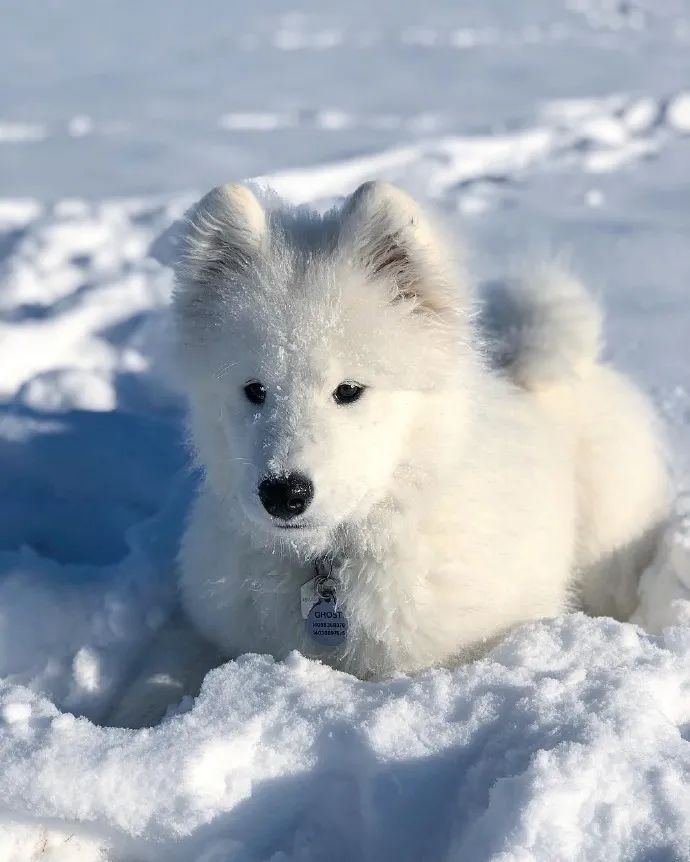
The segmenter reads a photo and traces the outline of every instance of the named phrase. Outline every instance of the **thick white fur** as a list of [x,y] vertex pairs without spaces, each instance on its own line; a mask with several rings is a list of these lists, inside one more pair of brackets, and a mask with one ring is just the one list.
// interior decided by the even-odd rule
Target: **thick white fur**
[[[366,183],[342,207],[323,216],[271,202],[265,209],[244,186],[222,186],[201,201],[192,218],[175,299],[182,365],[190,394],[192,436],[206,474],[179,555],[182,605],[196,629],[230,658],[246,651],[268,652],[280,659],[294,648],[366,679],[453,663],[477,654],[514,625],[583,606],[592,613],[627,617],[635,608],[637,577],[652,555],[669,506],[669,484],[652,412],[644,397],[625,378],[599,360],[602,313],[574,278],[551,267],[537,268],[530,277],[504,285],[487,299],[484,332],[467,276],[439,232],[408,195],[386,183]],[[344,648],[321,649],[308,638],[300,612],[300,586],[312,577],[314,559],[326,555],[342,564],[338,596],[350,624]],[[293,470],[309,475],[316,491],[302,530],[282,530],[262,508],[256,488],[264,476]],[[330,396],[339,382],[353,380],[368,386],[361,400],[339,407]],[[260,409],[246,401],[242,388],[248,380],[261,380],[269,394]]]

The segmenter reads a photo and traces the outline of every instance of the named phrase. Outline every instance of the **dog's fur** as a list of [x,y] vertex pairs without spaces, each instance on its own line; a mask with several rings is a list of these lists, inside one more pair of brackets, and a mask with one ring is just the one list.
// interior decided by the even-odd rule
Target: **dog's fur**
[[[252,650],[281,658],[294,649],[366,679],[454,663],[476,655],[516,624],[579,608],[624,619],[635,609],[638,576],[651,558],[669,507],[669,484],[654,417],[646,400],[626,379],[601,361],[601,311],[577,280],[549,265],[492,290],[479,315],[469,280],[454,248],[407,194],[385,183],[366,183],[340,207],[322,215],[269,200],[263,206],[246,186],[225,186],[212,191],[195,207],[178,273],[175,300],[181,362],[190,397],[192,435],[205,476],[179,555],[181,601],[196,630],[228,657]],[[313,561],[331,557],[339,568],[338,599],[350,626],[344,647],[321,648],[309,639],[300,612],[300,586],[313,577]],[[263,509],[256,490],[262,479],[295,470],[312,479],[315,499],[299,520],[305,529],[285,529]],[[335,404],[331,393],[344,380],[366,385],[362,398],[349,406]],[[248,402],[242,388],[250,379],[263,382],[268,396],[260,408]],[[119,720],[129,724],[141,688]]]

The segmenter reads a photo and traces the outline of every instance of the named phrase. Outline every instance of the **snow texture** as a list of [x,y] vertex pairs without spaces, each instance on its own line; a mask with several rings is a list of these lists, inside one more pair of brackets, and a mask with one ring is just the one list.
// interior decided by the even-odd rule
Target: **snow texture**
[[[583,0],[424,4],[303,2],[287,15],[276,0],[261,7],[204,0],[197,4],[47,4],[41,14],[10,0],[0,30],[0,64],[6,83],[0,123],[0,680],[0,862],[309,862],[316,859],[505,862],[690,860],[690,184],[690,7],[685,0]],[[283,663],[248,655],[210,672],[195,703],[188,698],[155,729],[131,732],[98,724],[172,604],[174,556],[194,481],[183,442],[183,406],[170,353],[170,269],[179,216],[210,185],[245,176],[257,177],[291,200],[323,206],[373,176],[397,182],[437,208],[475,252],[474,271],[488,283],[531,254],[562,247],[608,308],[609,357],[650,391],[666,424],[679,493],[676,515],[656,564],[643,576],[635,625],[573,615],[519,629],[481,662],[378,684],[361,682],[295,655]]]

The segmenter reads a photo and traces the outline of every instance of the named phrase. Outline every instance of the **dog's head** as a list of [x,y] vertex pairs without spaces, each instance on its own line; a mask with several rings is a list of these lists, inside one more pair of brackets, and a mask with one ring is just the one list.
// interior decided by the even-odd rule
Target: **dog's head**
[[359,522],[377,505],[395,505],[396,487],[415,478],[430,444],[423,432],[442,420],[439,411],[450,409],[460,422],[465,409],[455,396],[461,389],[468,310],[464,285],[436,231],[407,194],[385,183],[366,183],[339,208],[322,215],[269,203],[265,208],[248,188],[236,185],[216,188],[197,205],[191,217],[185,250],[178,268],[175,300],[182,361],[190,392],[194,441],[212,486],[253,533],[271,541],[283,538],[312,549],[325,547],[334,529]]

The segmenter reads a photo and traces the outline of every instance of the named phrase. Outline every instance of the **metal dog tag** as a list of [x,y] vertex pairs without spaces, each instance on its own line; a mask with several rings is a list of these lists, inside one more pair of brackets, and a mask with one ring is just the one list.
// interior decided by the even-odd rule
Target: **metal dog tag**
[[344,643],[347,637],[348,624],[343,612],[338,609],[334,599],[328,597],[321,600],[312,607],[307,620],[307,629],[312,639],[321,646],[334,647]]
[[342,610],[338,608],[336,591],[337,587],[337,580],[331,576],[330,569],[320,560],[315,567],[317,575],[301,587],[301,611],[310,637],[321,646],[330,647],[338,646],[346,640],[348,627],[347,620]]

